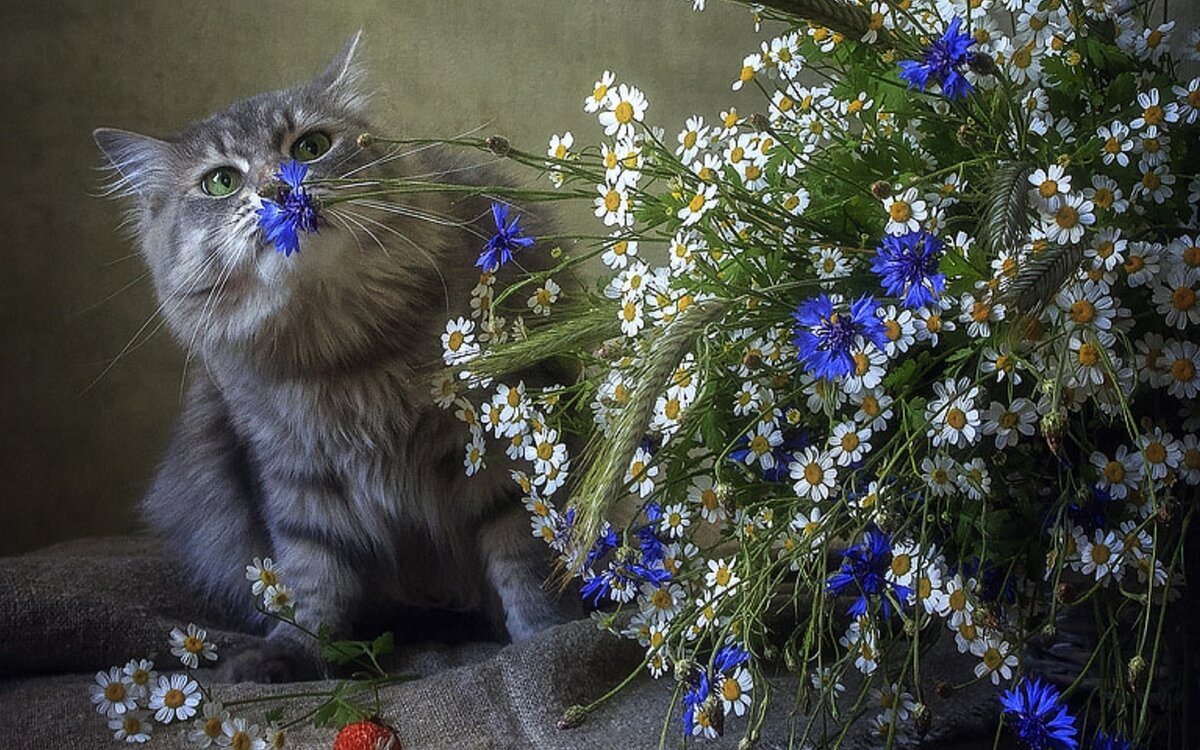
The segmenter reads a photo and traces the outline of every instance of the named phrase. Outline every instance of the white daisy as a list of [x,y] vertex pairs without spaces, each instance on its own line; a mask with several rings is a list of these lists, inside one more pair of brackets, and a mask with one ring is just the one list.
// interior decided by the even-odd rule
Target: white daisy
[[224,723],[230,716],[221,703],[216,701],[207,701],[203,705],[199,716],[193,720],[192,728],[188,730],[187,738],[190,743],[200,748],[207,748],[213,746],[223,735],[222,728]]
[[798,496],[816,501],[824,500],[830,496],[834,487],[837,473],[832,455],[824,453],[814,446],[809,446],[803,453],[795,455],[789,466],[790,477],[795,480],[793,487]]
[[1081,240],[1087,227],[1095,223],[1094,204],[1082,195],[1073,194],[1062,197],[1052,209],[1042,208],[1042,227],[1051,241],[1061,244],[1073,244]]
[[734,561],[726,562],[724,558],[716,560],[709,560],[707,564],[708,571],[705,575],[705,584],[714,596],[719,596],[733,588],[740,582],[740,578],[734,573]]
[[862,460],[865,453],[871,450],[870,439],[873,433],[869,427],[859,426],[853,421],[846,421],[833,426],[829,440],[830,449],[829,454],[838,466],[848,466]]
[[603,109],[598,116],[600,124],[604,127],[605,135],[625,139],[634,137],[635,123],[643,120],[648,104],[644,95],[639,89],[621,83],[617,89],[606,97],[603,103]]
[[927,218],[928,214],[925,201],[918,198],[918,191],[916,187],[912,187],[897,196],[891,196],[883,200],[883,208],[889,217],[885,230],[889,234],[897,236],[920,230],[921,222]]
[[971,653],[981,658],[981,662],[975,666],[974,673],[977,678],[989,677],[993,685],[999,685],[1002,679],[1006,681],[1011,679],[1013,670],[1018,666],[1018,659],[1016,654],[1010,652],[1011,647],[1007,641],[996,638],[986,638],[977,642]]
[[131,659],[122,670],[124,676],[123,681],[131,695],[137,700],[143,700],[148,697],[150,688],[157,680],[158,674],[154,669],[154,662],[146,659]]
[[254,557],[251,565],[246,566],[245,573],[245,578],[252,582],[252,593],[259,596],[270,586],[274,585],[280,581],[280,571],[270,557],[264,558]]
[[222,724],[222,735],[217,738],[217,743],[224,747],[230,747],[236,750],[266,750],[266,741],[259,727],[253,724],[249,724],[247,718],[227,718]]
[[598,112],[608,102],[612,93],[610,90],[615,80],[615,75],[609,71],[604,71],[601,77],[594,86],[592,94],[584,100],[584,109],[588,114]]
[[475,325],[469,318],[460,317],[453,320],[448,321],[445,333],[441,336],[444,363],[449,366],[465,364],[479,354],[479,346],[475,341],[474,329]]
[[1097,581],[1101,580],[1111,573],[1118,578],[1123,569],[1120,565],[1121,554],[1124,548],[1122,539],[1114,530],[1095,529],[1094,538],[1090,540],[1085,539],[1079,546],[1079,553],[1082,563],[1080,570],[1084,575],[1093,575]]
[[1028,182],[1035,187],[1030,191],[1033,198],[1038,201],[1040,205],[1051,211],[1057,209],[1061,200],[1071,193],[1071,177],[1065,173],[1065,168],[1058,164],[1054,164],[1045,169],[1039,168],[1029,175]]
[[938,453],[934,458],[926,457],[922,458],[921,469],[925,482],[935,496],[949,496],[955,494],[957,490],[957,469],[954,463],[949,457]]
[[926,412],[926,417],[930,425],[926,435],[932,439],[934,447],[948,446],[964,448],[976,442],[979,438],[980,416],[975,403],[979,393],[978,387],[972,385],[968,378],[961,378],[957,381],[950,379],[934,384],[935,398],[929,402]]
[[1164,479],[1170,470],[1178,467],[1183,457],[1182,444],[1169,433],[1164,433],[1161,427],[1155,427],[1152,433],[1141,435],[1137,441],[1137,445],[1141,452],[1144,462],[1144,468],[1152,480],[1159,480]]
[[731,675],[722,675],[716,685],[716,689],[726,713],[732,712],[740,717],[747,712],[751,703],[751,693],[753,686],[753,680],[749,671],[743,666],[738,666]]
[[1152,302],[1168,326],[1183,330],[1188,327],[1200,324],[1200,301],[1198,297],[1200,285],[1200,276],[1194,276],[1186,267],[1178,266],[1167,273],[1154,288],[1152,295]]
[[1194,399],[1200,391],[1200,346],[1193,341],[1187,340],[1180,341],[1172,340],[1165,345],[1163,352],[1163,366],[1170,375],[1170,379],[1167,389],[1170,394],[1180,399]]
[[157,685],[151,691],[148,707],[155,711],[154,718],[160,723],[169,723],[176,720],[186,720],[195,714],[202,697],[198,683],[186,675],[177,673],[169,676],[165,675],[160,676]]
[[630,491],[643,498],[649,495],[654,489],[654,478],[659,474],[659,467],[651,463],[652,459],[651,455],[645,447],[639,446],[634,453],[624,479]]
[[1104,141],[1101,148],[1103,164],[1108,165],[1114,162],[1123,167],[1129,165],[1129,158],[1128,153],[1133,150],[1134,144],[1131,138],[1129,129],[1119,121],[1113,121],[1110,126],[1101,126],[1097,131],[1097,135]]
[[180,658],[184,665],[194,669],[198,667],[200,658],[210,661],[214,661],[218,658],[215,645],[207,640],[207,632],[203,629],[198,628],[195,624],[189,622],[186,632],[177,627],[172,629],[170,635],[171,653]]
[[269,587],[263,592],[262,602],[264,607],[268,612],[277,613],[282,612],[288,608],[295,606],[295,594],[292,588],[284,584],[280,583]]
[[127,676],[123,674],[121,668],[113,667],[106,672],[97,672],[95,677],[96,683],[90,687],[92,703],[96,706],[97,712],[109,717],[117,717],[135,709],[137,704]]
[[149,720],[149,713],[143,710],[131,710],[122,715],[111,717],[108,722],[108,728],[114,731],[114,740],[132,744],[141,744],[150,740],[153,730],[153,725]]

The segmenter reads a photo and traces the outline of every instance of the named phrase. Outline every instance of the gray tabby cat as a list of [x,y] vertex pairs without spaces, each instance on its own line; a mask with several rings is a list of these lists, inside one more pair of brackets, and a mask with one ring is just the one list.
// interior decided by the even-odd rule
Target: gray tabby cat
[[[166,140],[105,128],[94,135],[117,174],[116,190],[133,198],[132,222],[171,332],[199,359],[163,462],[143,505],[144,516],[181,558],[210,602],[265,629],[243,573],[254,556],[272,556],[295,590],[300,623],[344,633],[364,611],[389,603],[484,613],[513,639],[523,639],[567,616],[543,589],[547,562],[502,464],[467,479],[461,466],[466,431],[431,395],[441,358],[439,335],[447,319],[470,312],[460,308],[479,276],[471,266],[493,229],[486,200],[452,201],[444,196],[406,195],[404,205],[353,205],[331,208],[317,235],[303,235],[301,252],[288,258],[266,245],[255,221],[261,192],[271,195],[278,166],[293,157],[306,162],[316,177],[466,174],[490,182],[496,175],[450,168],[432,149],[396,156],[355,142],[368,127],[356,35],[322,75],[305,84],[248,98]],[[291,627],[275,626],[263,649],[226,658],[224,678],[286,680],[311,673],[316,663],[309,639],[297,640]]]

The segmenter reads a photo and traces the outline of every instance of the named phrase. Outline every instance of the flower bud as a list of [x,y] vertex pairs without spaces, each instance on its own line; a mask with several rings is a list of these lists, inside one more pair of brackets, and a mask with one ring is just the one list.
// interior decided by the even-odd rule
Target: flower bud
[[583,706],[577,704],[569,707],[559,719],[557,722],[557,728],[561,730],[571,729],[579,726],[583,723],[587,716],[587,709]]
[[371,133],[365,132],[359,135],[356,139],[356,146],[361,149],[369,148],[374,142],[374,137]]
[[1128,682],[1130,689],[1134,688],[1144,672],[1146,668],[1147,664],[1146,660],[1139,654],[1130,659],[1128,665]]
[[994,59],[988,54],[981,52],[972,53],[968,58],[968,67],[979,75],[994,75],[997,71]]
[[885,200],[893,195],[893,188],[889,182],[883,180],[879,180],[871,184],[870,191],[878,200]]
[[923,735],[927,733],[930,727],[932,715],[928,706],[924,702],[919,702],[913,708],[913,718],[914,726],[919,735]]
[[485,145],[487,149],[497,156],[502,157],[507,156],[511,150],[511,145],[508,139],[499,135],[492,135],[485,139]]
[[769,119],[761,113],[756,113],[750,114],[749,121],[750,125],[758,132],[766,133],[771,131],[771,127]]

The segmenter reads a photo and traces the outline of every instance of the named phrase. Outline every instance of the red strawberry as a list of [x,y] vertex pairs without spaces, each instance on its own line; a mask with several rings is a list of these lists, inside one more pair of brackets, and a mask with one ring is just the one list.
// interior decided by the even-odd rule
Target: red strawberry
[[334,743],[333,750],[401,750],[401,744],[395,732],[391,728],[376,720],[370,719],[348,724],[339,731]]

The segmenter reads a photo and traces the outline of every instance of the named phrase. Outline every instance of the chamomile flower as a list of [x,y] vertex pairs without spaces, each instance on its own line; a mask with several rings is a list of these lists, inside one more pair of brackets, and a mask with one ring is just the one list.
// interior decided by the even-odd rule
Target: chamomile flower
[[686,203],[677,211],[676,215],[682,222],[682,226],[686,227],[696,224],[704,215],[708,211],[717,205],[718,200],[716,196],[717,190],[717,184],[706,184],[700,183],[695,192],[691,194]]
[[612,93],[611,88],[615,81],[615,75],[610,71],[604,71],[602,75],[593,88],[592,94],[584,100],[584,111],[590,114],[597,112],[608,102]]
[[647,497],[653,490],[655,485],[654,478],[659,474],[659,467],[652,463],[652,456],[645,447],[639,446],[636,450],[625,475],[624,480],[631,492],[643,498]]
[[96,683],[90,687],[92,703],[96,706],[97,712],[109,717],[117,717],[135,709],[137,705],[136,696],[130,688],[130,679],[117,667],[112,667],[106,672],[97,672],[95,679]]
[[598,117],[606,136],[614,136],[619,139],[631,139],[634,135],[635,123],[643,120],[648,104],[644,95],[639,89],[621,83],[614,92],[609,92],[604,101]]
[[931,458],[927,456],[922,459],[921,468],[924,481],[935,497],[943,497],[952,495],[957,492],[957,468],[951,459],[943,454],[938,454]]
[[252,594],[261,595],[265,589],[279,582],[280,578],[280,572],[271,558],[264,558],[254,557],[251,565],[247,565],[245,569],[245,579],[252,582]]
[[109,719],[108,724],[109,729],[114,731],[114,740],[131,744],[140,744],[150,741],[154,727],[146,710],[130,710],[122,715],[114,716]]
[[893,415],[892,405],[894,401],[893,398],[877,387],[869,389],[864,389],[855,393],[852,398],[857,407],[854,417],[855,422],[872,431],[881,431],[886,429]]
[[1004,318],[1006,309],[1004,304],[991,301],[990,296],[985,293],[980,296],[970,293],[964,293],[960,299],[960,309],[959,322],[967,325],[968,335],[974,338],[984,338],[991,335],[991,326]]
[[918,190],[915,186],[896,196],[891,196],[883,200],[883,209],[889,218],[884,230],[888,235],[899,236],[917,232],[921,229],[921,224],[928,216],[927,207],[925,201],[918,198]]
[[632,225],[634,217],[630,210],[632,200],[626,188],[622,185],[606,182],[596,186],[597,196],[593,201],[595,217],[602,219],[605,226],[627,227]]
[[983,354],[980,364],[980,371],[986,375],[994,374],[997,382],[1003,382],[1007,380],[1014,385],[1018,385],[1023,381],[1017,366],[1019,361],[1009,348],[996,349],[991,347],[984,347]]
[[1102,452],[1094,451],[1090,457],[1090,463],[1099,471],[1097,485],[1115,500],[1123,499],[1140,485],[1143,472],[1143,460],[1141,452],[1130,452],[1127,446],[1120,445],[1111,459]]
[[284,584],[280,583],[269,587],[263,592],[262,602],[264,607],[268,612],[275,613],[279,613],[295,606],[295,594],[292,588]]
[[1021,435],[1030,436],[1034,434],[1038,417],[1035,405],[1027,398],[1019,397],[1007,406],[998,401],[993,401],[983,416],[982,431],[984,435],[995,435],[995,445],[998,450],[1017,445]]
[[527,301],[527,305],[534,314],[544,316],[549,315],[551,306],[558,300],[561,288],[554,280],[547,277]]
[[1152,294],[1152,302],[1168,326],[1183,330],[1188,327],[1200,324],[1200,275],[1193,275],[1187,267],[1177,266],[1165,275],[1154,288]]
[[703,520],[712,524],[721,523],[727,519],[727,514],[714,485],[712,477],[707,475],[698,475],[692,479],[688,492],[688,500],[698,507],[698,512]]
[[160,675],[157,685],[151,690],[148,707],[155,711],[154,719],[163,724],[178,720],[186,720],[195,714],[202,697],[198,683],[185,674]]
[[1182,455],[1178,470],[1181,477],[1186,483],[1194,486],[1200,484],[1200,437],[1193,433],[1187,433],[1180,442]]
[[793,489],[799,497],[817,501],[825,500],[831,495],[834,488],[837,472],[832,454],[821,451],[814,446],[810,446],[801,453],[795,455],[789,466],[789,473],[794,482]]
[[1145,471],[1151,479],[1160,480],[1165,478],[1169,470],[1177,468],[1182,458],[1182,445],[1170,432],[1164,433],[1161,427],[1155,427],[1151,433],[1141,435],[1136,442],[1144,461],[1144,467]]
[[1136,39],[1134,45],[1134,51],[1139,59],[1146,60],[1156,64],[1170,46],[1169,41],[1172,32],[1175,26],[1176,21],[1171,21],[1153,28],[1147,27]]
[[929,404],[925,415],[930,425],[927,435],[932,439],[934,447],[949,446],[963,448],[976,442],[979,437],[980,418],[975,403],[979,393],[978,387],[972,385],[970,380],[966,378],[956,380],[950,379],[934,384],[935,397]]
[[1111,178],[1101,174],[1097,174],[1092,177],[1092,187],[1085,188],[1083,192],[1084,197],[1092,201],[1097,210],[1110,210],[1115,214],[1123,214],[1128,210],[1129,204],[1119,184]]
[[956,330],[956,325],[953,319],[947,318],[944,314],[952,302],[950,299],[944,299],[921,308],[916,311],[915,332],[916,341],[928,341],[933,348],[938,345],[942,333]]
[[1182,341],[1172,340],[1166,344],[1163,350],[1163,366],[1171,377],[1167,386],[1168,393],[1180,399],[1194,399],[1200,391],[1200,346],[1193,341],[1187,340]]
[[1110,125],[1098,127],[1097,134],[1103,141],[1101,148],[1102,161],[1106,166],[1114,162],[1123,167],[1128,165],[1130,160],[1128,154],[1134,149],[1134,144],[1127,126],[1119,121],[1113,121]]
[[833,427],[829,440],[829,455],[838,466],[849,466],[861,460],[865,454],[871,450],[870,439],[873,433],[869,427],[859,426],[853,421],[839,423]]
[[975,666],[974,673],[977,678],[989,677],[993,685],[999,685],[1002,679],[1006,681],[1011,679],[1013,669],[1017,668],[1018,662],[1017,654],[1011,653],[1011,645],[1003,639],[989,637],[976,641],[972,650],[973,654],[980,657],[981,661]]
[[123,681],[129,694],[137,701],[143,701],[148,698],[151,685],[157,682],[158,674],[154,669],[154,662],[146,659],[131,659],[123,668]]
[[699,152],[707,148],[709,143],[709,129],[704,123],[703,117],[695,114],[686,121],[684,129],[676,136],[679,144],[675,151],[675,155],[684,163],[692,161]]
[[747,712],[751,704],[751,694],[753,686],[753,679],[749,671],[743,666],[738,666],[731,675],[721,675],[716,684],[717,693],[720,697],[725,713],[733,713],[740,717]]
[[480,352],[479,346],[475,341],[475,323],[468,318],[460,317],[447,323],[446,332],[441,335],[444,363],[448,366],[452,366],[464,364],[475,358]]
[[1157,88],[1137,94],[1137,103],[1142,109],[1141,114],[1130,123],[1130,127],[1135,131],[1150,126],[1160,126],[1166,123],[1175,123],[1178,119],[1178,105],[1172,101],[1164,104],[1160,102],[1160,96]]
[[884,350],[888,357],[894,357],[901,353],[906,352],[916,339],[916,322],[912,311],[905,308],[898,309],[893,304],[879,309],[879,315],[883,322],[886,342]]
[[1174,194],[1172,186],[1176,180],[1175,176],[1171,174],[1167,165],[1152,166],[1143,162],[1139,163],[1140,178],[1131,191],[1131,198],[1136,199],[1143,197],[1147,200],[1152,200],[1157,204],[1162,204]]
[[222,726],[231,716],[219,701],[206,701],[201,708],[200,714],[193,721],[192,728],[188,730],[187,738],[190,743],[200,748],[210,748],[223,736]]
[[1071,194],[1071,176],[1066,173],[1064,167],[1058,164],[1054,164],[1045,169],[1040,168],[1029,174],[1028,181],[1033,187],[1030,194],[1042,206],[1048,210],[1052,211],[1058,208],[1060,201]]
[[1124,548],[1121,536],[1112,530],[1096,529],[1093,538],[1089,540],[1085,539],[1079,546],[1079,553],[1081,560],[1081,572],[1086,575],[1093,575],[1098,582],[1110,574],[1119,577],[1122,570],[1120,559]]
[[1060,244],[1073,244],[1081,240],[1087,228],[1095,223],[1094,204],[1081,194],[1072,194],[1060,198],[1055,206],[1048,208],[1044,207],[1042,213],[1042,227],[1050,241]]
[[1141,241],[1131,241],[1128,246],[1128,254],[1122,268],[1126,274],[1126,283],[1131,287],[1139,287],[1147,284],[1158,277],[1160,270],[1160,253],[1164,247],[1156,243]]
[[189,623],[185,631],[177,627],[172,629],[170,636],[171,653],[179,658],[185,666],[196,669],[201,658],[210,661],[215,661],[218,657],[215,644],[208,641],[206,630],[199,628],[194,623]]
[[705,575],[705,584],[714,596],[719,596],[732,589],[741,581],[734,571],[735,562],[722,559],[709,560],[707,564],[708,571]]
[[222,735],[217,738],[217,743],[223,747],[230,747],[236,750],[267,750],[266,741],[258,725],[250,724],[247,719],[238,717],[225,719],[222,724]]

